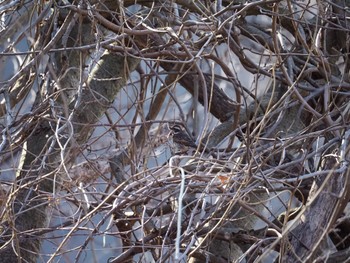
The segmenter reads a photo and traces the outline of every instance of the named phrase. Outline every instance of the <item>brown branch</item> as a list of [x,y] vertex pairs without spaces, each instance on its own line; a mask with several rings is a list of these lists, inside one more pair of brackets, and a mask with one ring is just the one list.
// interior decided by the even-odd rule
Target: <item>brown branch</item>
[[[329,232],[349,201],[350,195],[350,169],[347,163],[342,163],[344,166],[344,173],[331,173],[325,177],[321,177],[317,178],[311,191],[308,202],[307,201],[305,212],[301,213],[297,222],[298,226],[292,230],[291,243],[291,248],[283,258],[288,262],[304,262],[315,259],[320,253],[319,249],[322,249],[321,245]],[[329,156],[326,161],[325,168],[323,169],[335,169],[338,165],[335,157]],[[346,150],[346,160],[349,160],[349,146]],[[298,240],[302,240],[302,243]]]

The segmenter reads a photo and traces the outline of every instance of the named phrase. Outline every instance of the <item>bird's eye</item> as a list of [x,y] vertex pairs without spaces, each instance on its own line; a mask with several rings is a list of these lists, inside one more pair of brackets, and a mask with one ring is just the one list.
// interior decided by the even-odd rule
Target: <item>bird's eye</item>
[[181,132],[181,128],[177,125],[175,125],[171,127],[171,131],[172,130],[176,133]]

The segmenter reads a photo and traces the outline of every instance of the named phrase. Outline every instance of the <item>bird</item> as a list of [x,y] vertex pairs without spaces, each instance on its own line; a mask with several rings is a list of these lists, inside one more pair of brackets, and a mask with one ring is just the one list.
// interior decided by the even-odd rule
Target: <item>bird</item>
[[185,152],[189,150],[190,148],[197,149],[197,146],[195,142],[180,125],[176,124],[169,127],[171,131],[170,134],[172,136],[172,140],[176,150],[174,151],[177,152]]

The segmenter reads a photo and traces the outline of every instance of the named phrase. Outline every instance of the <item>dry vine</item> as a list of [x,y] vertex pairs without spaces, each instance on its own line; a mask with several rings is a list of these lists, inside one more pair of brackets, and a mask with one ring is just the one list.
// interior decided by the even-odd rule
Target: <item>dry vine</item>
[[[1,23],[1,69],[6,73],[1,79],[1,97],[0,110],[2,130],[0,156],[2,165],[0,261],[7,262],[133,262],[267,262],[344,262],[349,254],[349,239],[347,207],[350,195],[349,168],[349,43],[348,6],[342,1],[275,1],[73,1],[3,1],[0,7]],[[191,152],[175,152],[168,125],[179,124],[194,134],[198,147]]]

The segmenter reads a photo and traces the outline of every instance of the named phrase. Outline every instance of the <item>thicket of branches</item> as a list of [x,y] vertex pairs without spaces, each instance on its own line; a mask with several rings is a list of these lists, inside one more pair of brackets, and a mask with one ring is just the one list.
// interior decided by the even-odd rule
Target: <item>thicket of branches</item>
[[[0,258],[4,262],[100,262],[107,259],[111,262],[250,262],[344,262],[349,256],[349,216],[346,212],[349,199],[349,107],[349,46],[348,3],[344,1],[104,1],[4,1],[0,3],[1,25],[1,130],[0,154],[1,162],[1,225]],[[167,125],[177,123],[187,129],[200,146],[193,154],[173,152],[173,144]]]

